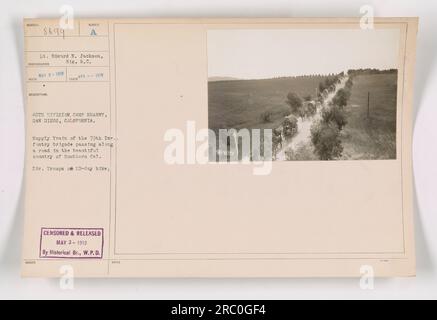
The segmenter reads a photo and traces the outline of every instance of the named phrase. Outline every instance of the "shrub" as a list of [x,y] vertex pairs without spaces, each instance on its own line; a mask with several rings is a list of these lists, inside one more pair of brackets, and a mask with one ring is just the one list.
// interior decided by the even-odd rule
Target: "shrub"
[[353,81],[351,77],[346,81],[345,86],[346,88],[350,90],[351,89],[353,85]]
[[329,122],[327,123],[323,121],[314,124],[311,128],[311,139],[314,146],[315,152],[318,156],[320,160],[331,160],[340,157],[343,151],[343,147],[339,138],[340,131],[335,123]]
[[272,140],[273,148],[273,152],[276,153],[281,147],[282,149],[282,131],[279,129],[277,128],[273,130]]
[[303,104],[302,99],[296,94],[292,92],[290,92],[289,94],[288,92],[286,103],[290,106],[291,110],[291,113],[295,115],[300,115],[302,106]]
[[296,148],[296,150],[291,149],[291,148],[285,151],[285,155],[287,160],[290,161],[303,161],[318,160],[315,154],[314,153],[313,148],[308,144],[300,143]]
[[323,92],[325,89],[329,91],[335,90],[335,86],[338,82],[340,78],[338,77],[340,76],[332,76],[328,77],[323,81],[319,83],[319,92]]
[[260,116],[260,120],[264,123],[266,123],[271,122],[273,113],[270,111],[267,111],[263,112]]
[[336,124],[339,130],[342,130],[343,128],[347,123],[345,112],[344,110],[336,105],[331,106],[323,109],[322,112],[322,120],[326,123],[332,122]]
[[346,106],[348,101],[350,97],[350,93],[349,90],[341,89],[339,90],[338,90],[332,101],[333,103],[334,104],[340,106],[338,107],[342,107]]
[[286,138],[290,138],[296,134],[298,129],[298,121],[296,117],[292,115],[289,115],[291,116],[285,118],[282,124],[283,130],[283,134]]
[[302,111],[303,111],[301,116],[303,116],[310,117],[315,115],[317,111],[317,108],[315,103],[313,102],[305,102],[303,106]]

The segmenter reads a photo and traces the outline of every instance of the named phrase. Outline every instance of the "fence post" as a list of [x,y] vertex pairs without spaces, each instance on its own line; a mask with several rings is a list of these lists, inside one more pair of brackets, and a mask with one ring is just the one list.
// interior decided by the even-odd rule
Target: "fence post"
[[367,117],[369,120],[370,116],[370,92],[368,92],[367,111]]

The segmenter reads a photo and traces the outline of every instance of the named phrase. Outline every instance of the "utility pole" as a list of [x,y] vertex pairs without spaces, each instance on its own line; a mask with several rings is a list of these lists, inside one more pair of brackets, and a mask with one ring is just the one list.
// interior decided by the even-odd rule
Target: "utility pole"
[[367,107],[367,118],[370,119],[370,92],[368,92],[368,96]]

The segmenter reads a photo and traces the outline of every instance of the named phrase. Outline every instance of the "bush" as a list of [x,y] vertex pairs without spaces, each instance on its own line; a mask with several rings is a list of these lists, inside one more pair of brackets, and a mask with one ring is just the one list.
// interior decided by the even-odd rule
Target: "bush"
[[267,123],[271,122],[273,113],[270,111],[266,111],[264,112],[260,115],[260,119],[263,123]]
[[335,90],[335,86],[338,82],[340,78],[338,77],[340,76],[331,76],[329,77],[328,77],[323,81],[319,83],[319,92],[323,92],[325,89],[331,92],[334,90]]
[[320,82],[318,88],[319,94],[323,92],[325,90],[324,83],[322,82]]
[[283,134],[286,138],[290,138],[296,134],[298,130],[298,121],[296,117],[292,115],[290,116],[285,118],[282,124],[283,130]]
[[290,92],[289,94],[288,92],[286,103],[290,106],[291,110],[291,113],[298,116],[299,114],[300,116],[302,106],[303,104],[302,99],[296,94],[292,92]]
[[350,93],[349,90],[341,89],[339,90],[338,90],[332,101],[333,103],[334,104],[340,107],[342,107],[346,106],[348,101],[350,97]]
[[276,152],[280,150],[281,147],[282,149],[282,131],[279,129],[274,129],[273,132],[272,139],[273,149],[273,153],[276,154]]
[[331,106],[323,109],[322,112],[322,120],[326,123],[332,122],[336,124],[339,130],[342,130],[343,128],[347,123],[345,112],[344,110],[336,105]]
[[343,151],[340,139],[339,140],[340,131],[335,123],[329,122],[328,123],[321,121],[313,125],[311,129],[311,139],[314,146],[315,152],[318,156],[320,160],[331,160],[340,157]]
[[315,103],[313,102],[305,102],[302,109],[302,113],[301,116],[304,117],[310,117],[315,115],[317,111],[317,108]]
[[290,161],[305,161],[318,160],[315,154],[314,153],[313,148],[308,144],[306,144],[302,143],[297,146],[296,151],[291,148],[285,151],[285,155],[287,160]]

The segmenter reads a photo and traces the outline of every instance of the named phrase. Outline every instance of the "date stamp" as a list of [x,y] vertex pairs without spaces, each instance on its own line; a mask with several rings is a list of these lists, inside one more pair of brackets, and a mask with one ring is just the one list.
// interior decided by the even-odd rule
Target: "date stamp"
[[41,228],[40,249],[40,258],[45,259],[103,259],[104,237],[104,228]]

